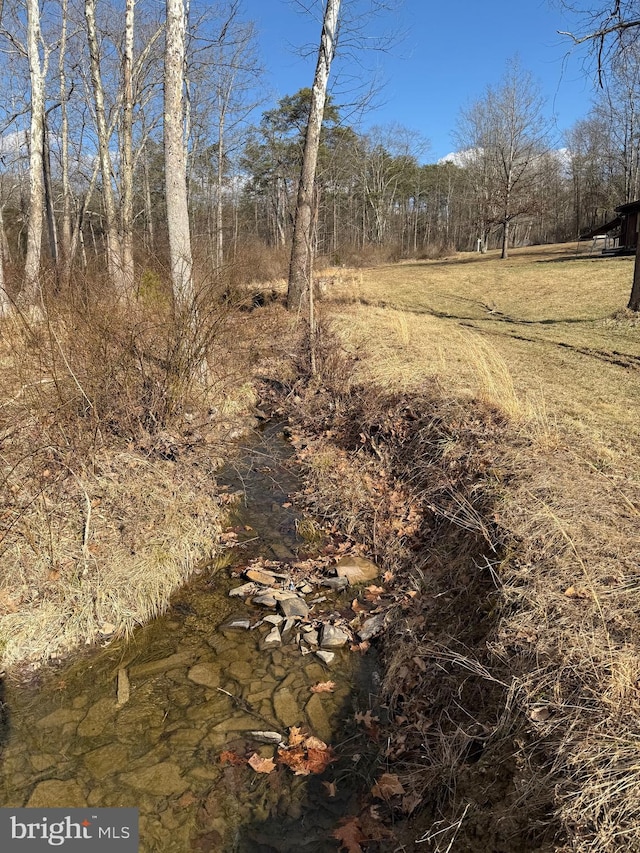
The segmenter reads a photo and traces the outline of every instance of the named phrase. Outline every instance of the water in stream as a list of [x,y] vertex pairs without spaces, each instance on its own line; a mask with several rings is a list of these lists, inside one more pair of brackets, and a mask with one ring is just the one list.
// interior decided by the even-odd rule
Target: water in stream
[[[274,755],[274,746],[257,742],[249,732],[272,729],[286,735],[289,726],[303,726],[320,738],[339,747],[341,717],[353,711],[359,686],[367,685],[360,658],[341,650],[329,669],[313,654],[302,656],[294,642],[266,650],[261,645],[270,624],[249,631],[223,627],[233,618],[250,616],[253,624],[264,614],[227,594],[237,583],[226,570],[204,572],[176,595],[167,613],[137,631],[129,642],[119,641],[81,656],[73,663],[44,673],[37,687],[5,685],[6,717],[0,771],[0,806],[134,806],[140,809],[140,851],[163,853],[254,851],[326,851],[338,849],[330,834],[340,815],[344,814],[356,785],[335,765],[324,778],[340,773],[339,796],[331,798],[316,777],[295,776],[285,766],[270,774],[256,774],[248,766],[221,765],[221,751],[256,752],[265,759]],[[272,427],[248,450],[238,471],[225,473],[230,489],[244,487],[247,497],[238,520],[254,541],[237,551],[239,561],[258,555],[279,561],[293,558],[298,547],[295,510],[281,507],[297,484],[288,459],[290,452],[278,425]],[[130,698],[119,707],[116,698],[117,674],[124,667],[129,675]],[[313,694],[309,687],[329,678],[337,683],[334,693]]]

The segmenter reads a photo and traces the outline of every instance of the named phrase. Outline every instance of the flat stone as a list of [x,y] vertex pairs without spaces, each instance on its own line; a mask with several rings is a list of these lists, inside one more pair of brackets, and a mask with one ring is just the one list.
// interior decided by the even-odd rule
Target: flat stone
[[245,572],[245,576],[250,580],[263,586],[269,587],[274,585],[276,581],[275,575],[258,569],[250,569]]
[[263,620],[265,622],[278,626],[284,621],[284,617],[277,614],[270,614],[265,616]]
[[278,627],[274,626],[269,632],[262,640],[261,644],[261,648],[266,649],[276,647],[282,645],[282,638]]
[[78,735],[82,737],[92,737],[100,734],[113,719],[117,711],[117,707],[115,701],[109,698],[102,698],[89,708],[84,718],[77,728]]
[[207,687],[211,689],[215,689],[220,686],[220,668],[217,664],[206,662],[194,665],[188,672],[187,676],[189,680],[199,685]]
[[255,716],[247,714],[239,714],[227,718],[216,725],[212,727],[211,731],[217,733],[223,733],[255,730],[255,726],[257,721]]
[[231,597],[246,597],[250,595],[256,591],[256,584],[249,582],[230,590],[228,594]]
[[251,625],[250,620],[246,619],[235,619],[224,625],[222,629],[239,629],[246,630],[250,629]]
[[252,599],[253,603],[265,607],[275,607],[277,602],[274,595],[271,591],[269,592],[263,593],[256,596]]
[[349,582],[347,577],[341,576],[336,577],[323,579],[321,583],[323,586],[331,589],[335,591],[340,591],[344,589],[348,586]]
[[312,630],[305,633],[302,638],[306,644],[313,647],[317,647],[319,643],[319,635],[317,630],[312,629]]
[[238,660],[232,662],[227,669],[228,674],[237,681],[242,682],[249,682],[251,679],[255,668],[252,664],[245,660]]
[[277,601],[282,601],[290,599],[299,598],[298,592],[294,590],[279,590],[275,589],[277,590],[272,590],[272,592]]
[[122,744],[114,743],[102,747],[85,754],[82,760],[94,779],[101,779],[120,771],[125,768],[130,761],[128,751]]
[[305,583],[299,587],[300,592],[304,594],[309,594],[313,592],[314,591],[314,587],[307,583]]
[[189,665],[192,661],[194,657],[194,651],[182,651],[164,658],[139,664],[129,668],[129,674],[130,678],[144,677],[163,673],[168,670]]
[[321,664],[315,662],[304,665],[304,671],[310,684],[314,684],[326,680],[326,674],[324,669]]
[[75,710],[68,708],[59,708],[36,722],[36,727],[40,729],[49,729],[60,728],[69,723],[78,723],[85,715],[84,710]]
[[169,741],[172,747],[190,747],[195,748],[203,738],[203,732],[193,728],[189,729],[182,728],[175,731],[169,736]]
[[288,727],[298,724],[303,721],[303,714],[293,693],[287,688],[280,688],[274,692],[273,699],[273,705],[276,717],[281,722],[283,726]]
[[374,580],[379,574],[378,566],[370,560],[357,556],[345,556],[339,560],[336,566],[336,572],[339,577],[346,577],[350,585]]
[[305,706],[305,711],[309,720],[310,725],[312,732],[322,740],[328,743],[332,737],[332,728],[320,694],[313,694]]
[[320,643],[321,647],[330,649],[337,648],[341,648],[351,639],[348,633],[342,629],[334,625],[328,624],[323,625]]
[[130,697],[130,683],[125,666],[118,669],[117,682],[117,706],[121,707],[129,701]]
[[335,653],[329,651],[323,650],[319,650],[315,652],[316,656],[322,660],[326,665],[330,665],[334,661],[335,657]]
[[282,734],[272,731],[250,731],[248,734],[254,739],[261,743],[272,744],[278,744],[283,742],[284,738]]
[[74,780],[65,780],[49,779],[36,785],[26,805],[30,808],[50,808],[63,806],[69,808],[82,808],[87,806],[85,797],[78,783]]
[[157,764],[141,768],[137,770],[121,774],[118,779],[136,790],[158,796],[167,796],[183,793],[189,786],[188,780],[182,777],[179,765],[170,762],[162,762]]
[[358,635],[361,641],[365,641],[370,639],[380,633],[384,629],[385,619],[385,614],[378,614],[365,620],[362,626],[358,631]]
[[53,754],[45,753],[30,755],[29,760],[35,772],[40,772],[56,764],[60,761],[60,757]]
[[306,618],[309,613],[309,607],[304,599],[297,596],[279,601],[279,606],[281,611],[284,615],[286,617]]
[[281,634],[284,641],[288,640],[291,633],[293,629],[297,622],[297,619],[294,617],[289,617],[284,621],[284,624],[281,628]]

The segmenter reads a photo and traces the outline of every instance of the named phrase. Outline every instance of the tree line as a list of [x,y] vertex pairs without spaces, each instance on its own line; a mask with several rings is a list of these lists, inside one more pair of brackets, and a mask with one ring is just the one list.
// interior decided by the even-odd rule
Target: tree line
[[[607,220],[615,207],[640,196],[640,126],[636,96],[640,77],[640,53],[631,37],[607,68],[588,114],[560,139],[551,130],[535,79],[515,61],[509,63],[501,81],[487,88],[460,115],[456,135],[457,154],[445,162],[428,163],[428,141],[400,124],[363,130],[351,124],[331,95],[314,107],[315,86],[289,94],[272,107],[263,101],[255,25],[243,16],[239,0],[215,4],[169,0],[162,5],[143,0],[6,0],[2,7],[0,69],[5,97],[0,105],[0,298],[5,311],[15,301],[31,304],[40,301],[44,270],[50,271],[53,290],[72,288],[76,272],[104,268],[109,285],[126,299],[135,299],[141,270],[155,264],[169,271],[176,298],[185,301],[203,270],[223,278],[249,245],[286,253],[293,240],[297,210],[304,206],[305,234],[298,247],[299,261],[309,251],[336,265],[377,258],[430,257],[454,250],[475,251],[500,248],[504,258],[513,246],[569,240]],[[317,149],[312,176],[302,169],[311,116],[317,127]],[[332,32],[331,53],[339,43],[339,5],[334,0]],[[321,41],[318,69],[327,52]]]

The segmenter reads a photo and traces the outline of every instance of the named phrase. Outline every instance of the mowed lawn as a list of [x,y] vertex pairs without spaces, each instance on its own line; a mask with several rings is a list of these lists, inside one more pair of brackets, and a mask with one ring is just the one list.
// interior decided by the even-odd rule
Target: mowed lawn
[[640,446],[640,323],[624,311],[630,291],[634,258],[576,255],[576,243],[514,250],[508,260],[500,260],[497,251],[484,256],[469,253],[442,260],[407,263],[352,272],[333,270],[334,281],[326,306],[346,346],[359,352],[360,377],[393,388],[410,390],[432,376],[454,394],[478,394],[504,408],[507,413],[549,430],[559,427],[587,440],[597,455],[625,453]]

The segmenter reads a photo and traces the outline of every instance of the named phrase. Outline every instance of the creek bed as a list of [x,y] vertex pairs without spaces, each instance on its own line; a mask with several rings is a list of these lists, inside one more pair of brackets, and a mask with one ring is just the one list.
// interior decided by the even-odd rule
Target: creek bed
[[[81,654],[73,663],[43,671],[36,687],[5,684],[6,721],[0,771],[0,806],[139,807],[141,851],[168,853],[190,851],[312,851],[337,850],[330,833],[356,791],[352,780],[341,770],[340,795],[331,798],[316,777],[295,776],[286,766],[262,775],[245,765],[221,764],[222,751],[272,758],[276,747],[259,742],[250,732],[272,730],[286,735],[291,726],[300,726],[327,743],[339,746],[343,718],[354,715],[356,696],[371,681],[371,660],[341,649],[329,668],[313,653],[303,656],[295,643],[265,649],[264,636],[270,625],[250,630],[224,627],[235,618],[259,620],[259,610],[227,595],[236,583],[226,570],[202,572],[175,596],[168,612],[136,631],[132,638]],[[241,486],[247,495],[236,520],[251,541],[234,552],[238,558],[293,559],[302,542],[296,539],[296,510],[282,505],[297,484],[289,459],[291,452],[278,425],[271,425],[245,453],[236,471],[226,470],[219,478],[231,489]],[[117,704],[117,673],[125,668],[131,690],[127,702]],[[336,685],[333,693],[311,693],[311,686],[330,679]]]

